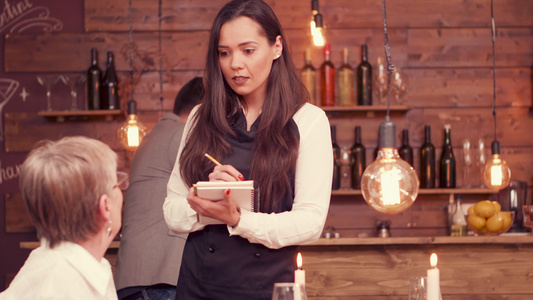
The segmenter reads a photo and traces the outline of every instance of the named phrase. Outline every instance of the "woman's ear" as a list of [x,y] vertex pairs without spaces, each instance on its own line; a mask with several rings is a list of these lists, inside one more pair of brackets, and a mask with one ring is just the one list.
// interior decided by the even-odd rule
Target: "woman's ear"
[[283,50],[283,46],[281,37],[282,36],[278,35],[274,44],[274,54],[275,52],[274,60],[278,59],[281,55]]
[[111,215],[110,200],[109,196],[107,194],[103,194],[99,199],[98,207],[99,213],[103,220],[108,221],[111,219]]

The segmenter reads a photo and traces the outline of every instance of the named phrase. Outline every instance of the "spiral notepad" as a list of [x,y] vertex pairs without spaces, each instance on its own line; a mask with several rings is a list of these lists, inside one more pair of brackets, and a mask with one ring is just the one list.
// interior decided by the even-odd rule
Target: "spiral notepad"
[[[231,182],[213,181],[200,181],[193,185],[195,187],[197,195],[202,198],[209,199],[213,201],[219,201],[223,199],[225,191],[229,188],[231,190],[230,194],[237,206],[248,211],[257,212],[259,209],[259,194],[256,190],[253,180],[248,180],[246,181]],[[198,215],[198,222],[205,224],[223,224],[221,221],[211,218]]]

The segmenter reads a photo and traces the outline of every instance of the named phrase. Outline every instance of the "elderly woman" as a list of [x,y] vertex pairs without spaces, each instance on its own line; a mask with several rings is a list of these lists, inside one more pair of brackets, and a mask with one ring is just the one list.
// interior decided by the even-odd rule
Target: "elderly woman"
[[128,188],[128,175],[117,171],[117,155],[106,145],[99,141],[84,137],[66,137],[56,142],[46,141],[30,152],[21,169],[20,184],[24,201],[41,242],[41,246],[33,250],[7,290],[0,295],[0,299],[117,299],[110,263],[103,256],[121,226],[121,213],[123,201],[122,189]]

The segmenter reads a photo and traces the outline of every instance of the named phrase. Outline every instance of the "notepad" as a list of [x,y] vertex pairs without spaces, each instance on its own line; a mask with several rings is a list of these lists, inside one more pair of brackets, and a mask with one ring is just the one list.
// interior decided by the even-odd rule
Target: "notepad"
[[[230,191],[230,195],[240,209],[244,209],[249,211],[256,212],[259,210],[259,194],[253,180],[248,180],[244,181],[233,182],[213,181],[200,181],[193,185],[195,187],[197,195],[200,197],[214,201],[219,201],[224,198],[224,194],[229,187]],[[198,222],[205,224],[224,224],[221,221],[207,217],[198,215]]]

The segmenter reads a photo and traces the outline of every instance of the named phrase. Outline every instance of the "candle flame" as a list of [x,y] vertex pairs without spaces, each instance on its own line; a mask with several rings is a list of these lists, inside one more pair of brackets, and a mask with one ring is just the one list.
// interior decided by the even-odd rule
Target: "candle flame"
[[301,253],[298,253],[297,258],[297,265],[298,269],[302,269],[302,257]]
[[436,254],[437,253],[432,253],[430,257],[430,264],[432,268],[435,268],[437,265],[438,258]]

